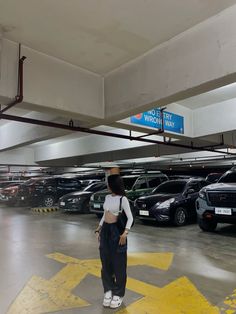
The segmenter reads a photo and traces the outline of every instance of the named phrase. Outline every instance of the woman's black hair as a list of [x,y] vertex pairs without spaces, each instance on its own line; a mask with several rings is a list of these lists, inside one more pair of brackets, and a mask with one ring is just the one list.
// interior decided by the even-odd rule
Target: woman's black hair
[[123,181],[120,175],[116,174],[114,174],[109,176],[108,177],[108,185],[112,193],[116,194],[117,195],[125,195],[125,190]]

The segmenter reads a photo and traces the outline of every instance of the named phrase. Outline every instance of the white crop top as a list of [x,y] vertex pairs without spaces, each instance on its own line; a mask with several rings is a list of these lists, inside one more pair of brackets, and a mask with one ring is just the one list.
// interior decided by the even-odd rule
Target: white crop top
[[[103,216],[99,224],[101,227],[103,223],[105,216],[105,212],[108,211],[112,213],[113,215],[118,216],[120,207],[120,199],[121,197],[122,196],[109,194],[109,195],[106,196],[104,204],[103,203],[104,212]],[[133,216],[130,207],[129,202],[126,196],[123,196],[122,198],[121,209],[123,209],[127,217],[127,220],[126,229],[130,229],[132,225],[133,221]]]

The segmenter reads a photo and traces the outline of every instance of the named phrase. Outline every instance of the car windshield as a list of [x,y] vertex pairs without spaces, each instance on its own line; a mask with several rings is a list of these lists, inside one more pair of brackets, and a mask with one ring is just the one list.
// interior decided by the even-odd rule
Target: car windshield
[[13,183],[8,185],[5,187],[7,189],[18,186],[19,185],[21,184]]
[[131,190],[134,184],[138,177],[123,177],[123,179],[125,190]]
[[155,189],[153,190],[152,194],[162,193],[165,194],[175,194],[182,193],[184,191],[186,184],[186,182],[184,181],[175,182],[171,181],[169,181],[160,185]]
[[40,179],[30,179],[26,181],[23,185],[28,186],[33,184],[38,181],[40,181]]
[[234,172],[231,172],[227,173],[221,177],[218,181],[220,183],[236,183],[236,173]]
[[97,191],[104,188],[105,190],[106,186],[104,183],[92,183],[94,184],[90,184],[90,185],[85,187],[83,190],[84,191],[92,192]]
[[0,183],[0,188],[4,188],[10,185],[10,181],[8,182]]

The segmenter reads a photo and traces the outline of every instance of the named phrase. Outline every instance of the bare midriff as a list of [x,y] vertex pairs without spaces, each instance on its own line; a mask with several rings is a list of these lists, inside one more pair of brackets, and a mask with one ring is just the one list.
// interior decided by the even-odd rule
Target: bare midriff
[[105,222],[110,224],[112,223],[116,223],[117,221],[117,216],[116,216],[110,212],[109,211],[105,211],[105,215],[104,220]]

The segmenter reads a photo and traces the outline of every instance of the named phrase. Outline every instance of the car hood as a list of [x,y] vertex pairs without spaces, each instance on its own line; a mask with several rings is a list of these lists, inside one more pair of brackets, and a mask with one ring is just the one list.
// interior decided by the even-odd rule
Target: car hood
[[85,191],[79,192],[81,191],[76,191],[78,192],[74,192],[67,194],[60,198],[60,200],[64,200],[64,201],[68,199],[80,197],[88,197],[93,194],[93,192]]
[[155,205],[155,204],[160,202],[160,203],[165,201],[171,198],[175,198],[179,197],[180,194],[155,194],[153,195],[145,196],[138,198],[138,200],[136,201],[144,203],[148,205],[148,207]]
[[236,191],[236,183],[217,183],[209,185],[204,189],[207,191],[221,191],[223,190]]

